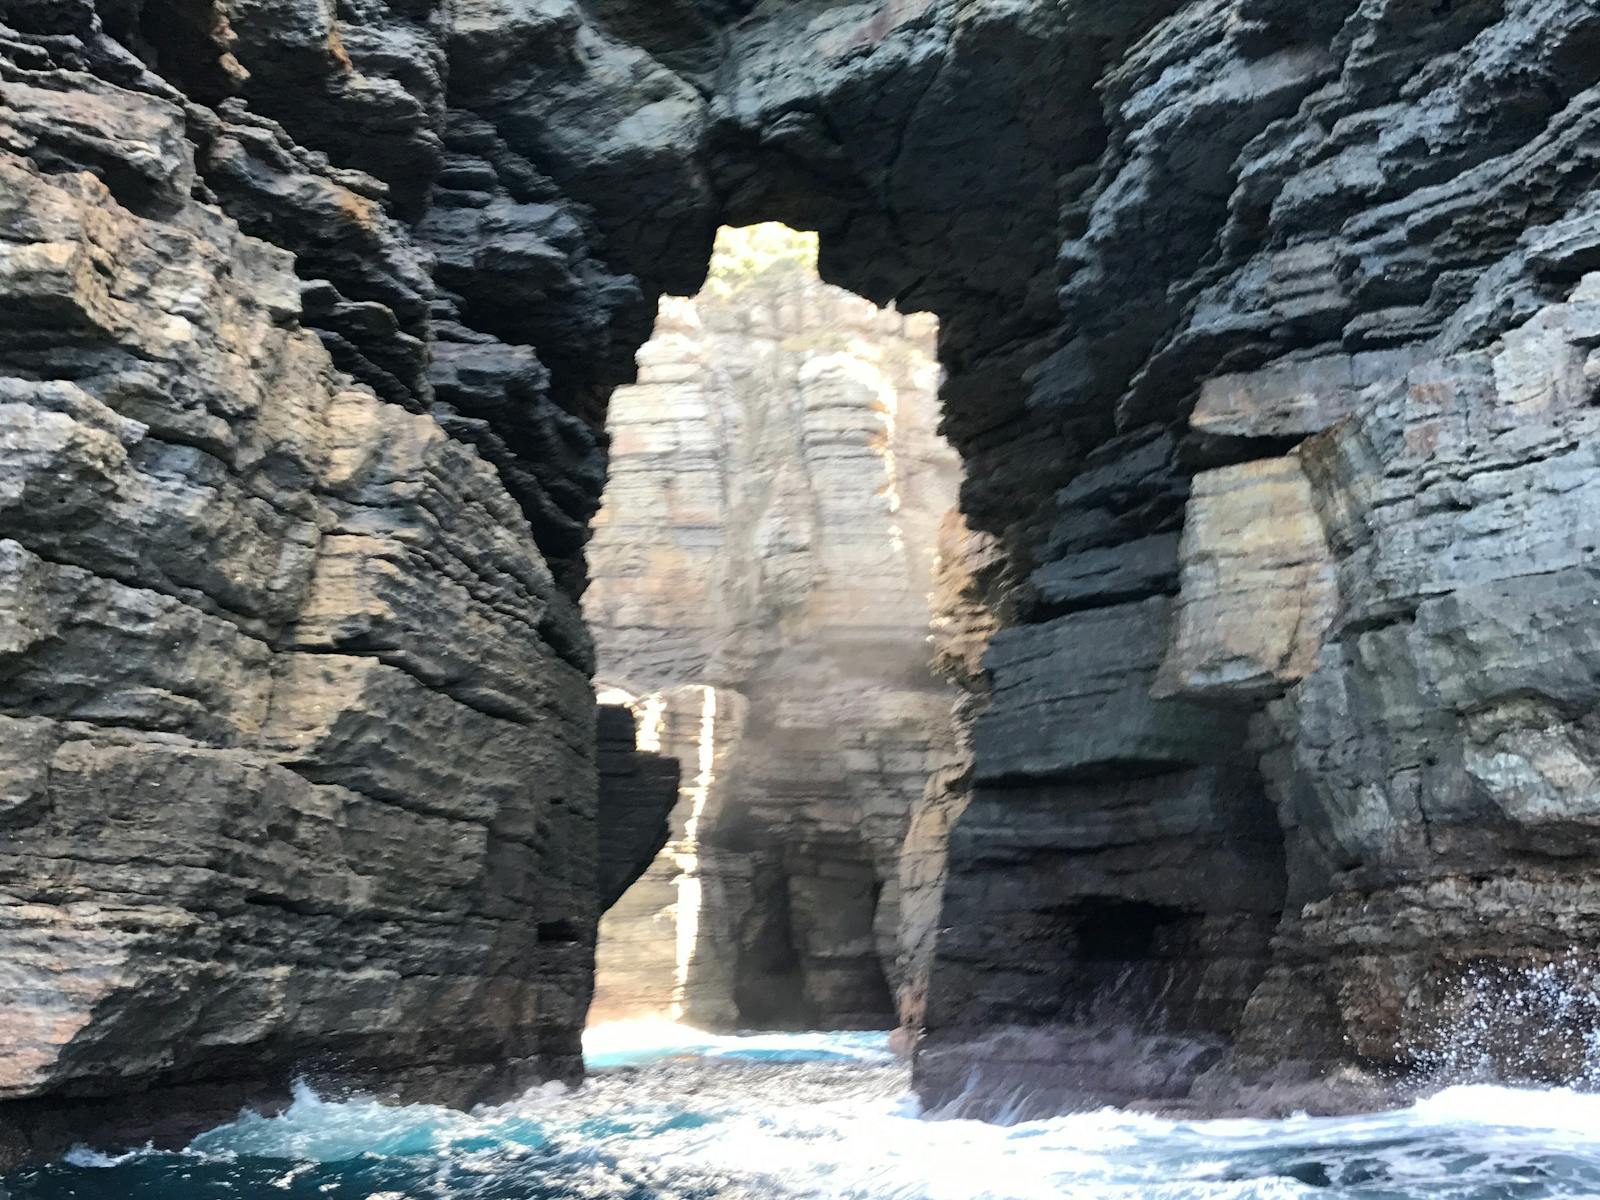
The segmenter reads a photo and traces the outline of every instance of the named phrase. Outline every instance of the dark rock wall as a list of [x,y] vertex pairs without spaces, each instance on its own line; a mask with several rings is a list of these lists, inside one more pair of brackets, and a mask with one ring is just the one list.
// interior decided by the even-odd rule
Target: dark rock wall
[[649,867],[669,835],[669,817],[678,797],[680,760],[638,750],[636,718],[626,706],[601,705],[598,718],[599,810],[599,893],[601,909],[610,909]]
[[[0,940],[0,1148],[46,1150],[57,1139],[160,1132],[156,1122],[281,1096],[295,1073],[460,1101],[582,1071],[578,1039],[589,994],[600,872],[620,869],[599,854],[591,642],[577,612],[581,544],[603,480],[603,390],[627,370],[631,343],[608,359],[585,338],[620,336],[619,306],[649,317],[636,285],[593,262],[586,219],[485,126],[442,105],[443,22],[437,13],[366,6],[372,28],[321,5],[51,5],[5,5],[0,39],[0,292],[0,723]],[[456,242],[469,239],[485,270],[450,272]],[[125,1094],[158,1086],[176,1099],[129,1106]],[[527,291],[510,295],[487,268],[499,260]],[[494,215],[464,234],[453,212]]]
[[[496,1061],[570,1072],[587,989],[588,945],[538,939],[538,927],[592,929],[595,790],[580,547],[603,480],[602,410],[664,292],[697,288],[716,225],[774,218],[821,230],[823,276],[870,298],[939,314],[946,432],[965,458],[964,512],[1006,555],[1004,621],[950,858],[926,999],[922,1087],[947,1094],[996,1023],[1069,1027],[1102,1014],[1262,1058],[1425,1066],[1467,978],[1503,980],[1596,940],[1594,450],[1600,211],[1600,8],[1593,0],[994,2],[643,3],[632,0],[6,0],[0,7],[0,256],[5,576],[3,837],[8,963],[0,1084],[9,1101],[273,1072],[328,1051],[394,1076]],[[1209,1100],[1190,1054],[1157,1086],[1121,1059],[1086,1091]]]
[[[1108,146],[1070,217],[1057,266],[1066,337],[1031,377],[1030,411],[1080,414],[1091,397],[1114,419],[1108,437],[1062,474],[1055,527],[1033,545],[1023,622],[998,636],[988,658],[994,698],[976,727],[975,799],[955,834],[920,1077],[925,1091],[952,1094],[989,1055],[1006,1087],[1026,1086],[1027,1062],[1049,1061],[1040,1104],[1106,1097],[1236,1104],[1238,1075],[1216,1057],[1241,1038],[1244,1074],[1293,1105],[1297,1058],[1314,1078],[1339,1061],[1424,1071],[1462,1030],[1461,981],[1493,963],[1498,984],[1473,993],[1488,1013],[1514,1009],[1531,971],[1592,947],[1589,721],[1596,698],[1584,648],[1596,634],[1594,579],[1565,591],[1596,522],[1578,429],[1595,411],[1594,335],[1583,331],[1600,241],[1595,205],[1599,10],[1591,3],[1423,7],[1379,3],[1335,6],[1184,5],[1105,73]],[[1546,1078],[1572,1078],[1571,1031],[1552,1018],[1546,1055],[1526,1030],[1485,1066]],[[1212,1050],[1192,1055],[1165,1043],[1105,1054],[1085,1032],[1129,1023]],[[1062,1026],[1060,1037],[949,1050],[984,1029],[1005,1023]]]

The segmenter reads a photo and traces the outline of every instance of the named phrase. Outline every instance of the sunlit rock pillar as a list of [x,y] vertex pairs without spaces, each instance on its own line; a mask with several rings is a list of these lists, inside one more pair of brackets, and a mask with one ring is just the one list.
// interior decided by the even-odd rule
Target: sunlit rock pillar
[[594,1016],[667,1015],[711,1025],[892,1025],[900,937],[899,854],[911,810],[948,737],[951,696],[930,669],[929,601],[939,523],[954,501],[957,461],[938,436],[933,320],[884,310],[816,280],[814,238],[769,226],[722,234],[706,288],[695,300],[664,300],[654,339],[640,351],[640,381],[612,398],[612,477],[590,556],[593,580],[584,605],[599,642],[600,674],[684,764],[683,792],[669,849],[604,923]]

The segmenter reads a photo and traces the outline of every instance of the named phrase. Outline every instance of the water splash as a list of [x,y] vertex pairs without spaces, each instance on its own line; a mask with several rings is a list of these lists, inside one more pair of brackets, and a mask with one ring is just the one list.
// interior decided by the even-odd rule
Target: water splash
[[1545,963],[1524,964],[1490,961],[1469,963],[1437,980],[1427,1012],[1396,1048],[1426,1076],[1440,1083],[1532,1083],[1590,1089],[1600,1088],[1600,971],[1593,962],[1569,955]]
[[210,1157],[281,1159],[301,1163],[334,1163],[370,1157],[447,1156],[461,1152],[502,1148],[537,1149],[547,1144],[543,1131],[528,1109],[507,1109],[470,1114],[430,1105],[392,1106],[365,1099],[335,1102],[322,1099],[304,1083],[297,1083],[291,1106],[271,1118],[247,1111],[234,1122],[198,1136],[189,1147],[194,1154]]
[[583,1036],[584,1059],[591,1070],[644,1066],[668,1060],[698,1060],[710,1062],[736,1060],[797,1063],[814,1062],[840,1062],[879,1066],[899,1063],[899,1058],[889,1047],[890,1034],[883,1032],[833,1032],[718,1035],[673,1021],[649,1018],[604,1023],[588,1027]]
[[1405,1110],[1334,1119],[1183,1121],[1109,1109],[1002,1127],[969,1120],[922,1121],[907,1096],[907,1069],[880,1034],[718,1036],[655,1021],[593,1030],[590,1046],[620,1063],[576,1090],[540,1089],[511,1104],[465,1113],[423,1105],[388,1107],[367,1100],[329,1101],[302,1089],[279,1117],[247,1115],[199,1138],[183,1153],[87,1154],[0,1181],[11,1200],[201,1200],[287,1196],[288,1200],[1149,1200],[1573,1200],[1600,1195],[1600,1097],[1484,1086],[1450,1088]]

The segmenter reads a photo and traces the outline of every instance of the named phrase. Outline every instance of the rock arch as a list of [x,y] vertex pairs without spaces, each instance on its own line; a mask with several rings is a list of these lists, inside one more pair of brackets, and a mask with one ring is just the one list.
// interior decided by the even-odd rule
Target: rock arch
[[[40,1019],[9,1029],[0,1086],[9,1119],[51,1111],[79,1130],[95,1118],[63,1097],[171,1084],[236,1098],[321,1055],[419,1092],[476,1094],[465,1080],[574,1072],[593,918],[593,756],[581,551],[605,470],[604,397],[628,376],[658,295],[697,287],[717,223],[775,219],[821,231],[823,275],[865,296],[940,315],[946,432],[965,458],[964,512],[1003,554],[974,587],[1002,616],[952,848],[926,1006],[920,1086],[948,1095],[988,1030],[1070,1023],[1109,946],[1091,918],[1134,930],[1155,1028],[1236,1049],[1248,1074],[1293,1046],[1314,1075],[1350,1057],[1411,1068],[1447,1033],[1451,982],[1483,958],[1515,971],[1593,941],[1593,557],[1598,17],[1588,0],[1455,5],[1445,18],[1404,0],[1095,2],[478,0],[382,2],[9,0],[4,18],[4,535],[6,872],[10,1006]],[[1192,1062],[1163,1085],[1171,1102],[1216,1105]],[[1077,1084],[1102,1097],[1149,1085],[1116,1073]]]

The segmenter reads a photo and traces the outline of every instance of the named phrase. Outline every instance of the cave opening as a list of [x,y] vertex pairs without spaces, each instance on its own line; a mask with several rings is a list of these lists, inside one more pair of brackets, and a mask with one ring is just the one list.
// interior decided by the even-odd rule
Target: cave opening
[[611,397],[609,482],[590,548],[585,614],[596,636],[600,701],[634,713],[638,748],[678,759],[681,780],[666,847],[602,920],[590,1022],[661,1017],[707,1028],[891,1028],[896,1022],[896,984],[900,969],[900,850],[928,780],[949,748],[952,691],[932,668],[935,576],[956,503],[960,461],[940,434],[936,318],[880,307],[817,276],[818,236],[770,223],[720,231],[704,286],[694,298],[662,297],[653,337],[638,351],[638,380]]
[[804,966],[798,944],[801,938],[790,901],[789,879],[779,872],[764,873],[756,882],[754,904],[741,923],[733,985],[733,998],[738,1024],[748,1028],[790,1029],[811,1027],[819,1020],[816,1008],[807,993]]
[[1186,914],[1174,906],[1110,897],[1086,897],[1075,905],[1079,957],[1091,961],[1134,962],[1149,959],[1156,954],[1163,932],[1182,920]]

